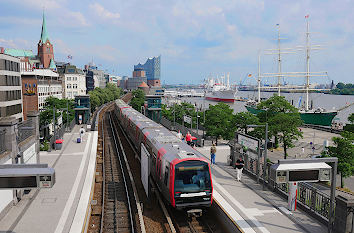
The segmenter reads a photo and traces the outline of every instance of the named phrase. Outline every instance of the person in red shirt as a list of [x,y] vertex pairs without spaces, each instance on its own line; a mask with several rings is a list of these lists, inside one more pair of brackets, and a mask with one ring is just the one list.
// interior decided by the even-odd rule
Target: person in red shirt
[[185,138],[188,145],[191,145],[192,137],[189,131],[188,131]]

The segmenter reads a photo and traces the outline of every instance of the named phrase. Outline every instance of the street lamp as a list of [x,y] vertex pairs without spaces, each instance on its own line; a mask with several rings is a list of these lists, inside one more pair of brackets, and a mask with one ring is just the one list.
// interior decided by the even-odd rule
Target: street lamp
[[265,123],[265,125],[248,125],[246,126],[250,128],[265,127],[265,142],[264,151],[265,149],[264,156],[264,161],[263,178],[263,191],[265,188],[266,170],[267,168],[266,163],[267,165],[267,152],[268,136],[268,123]]

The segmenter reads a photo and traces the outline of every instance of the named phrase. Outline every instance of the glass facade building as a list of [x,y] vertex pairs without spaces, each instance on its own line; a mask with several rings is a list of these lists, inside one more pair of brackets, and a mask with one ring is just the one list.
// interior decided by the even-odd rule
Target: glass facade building
[[139,64],[134,66],[134,70],[138,69],[142,69],[145,70],[146,74],[147,80],[160,80],[161,76],[160,71],[161,71],[160,67],[161,61],[161,56],[157,56],[159,57],[148,58],[144,65],[139,63]]

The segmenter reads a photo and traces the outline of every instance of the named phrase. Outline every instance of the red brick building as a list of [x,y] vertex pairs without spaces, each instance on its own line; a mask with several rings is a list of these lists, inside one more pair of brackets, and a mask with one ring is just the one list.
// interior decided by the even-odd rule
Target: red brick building
[[41,36],[40,40],[38,44],[38,57],[40,61],[40,62],[43,66],[43,68],[49,68],[51,64],[52,60],[54,63],[54,56],[53,45],[50,43],[46,28],[46,23],[44,13],[43,14],[43,21],[42,25]]

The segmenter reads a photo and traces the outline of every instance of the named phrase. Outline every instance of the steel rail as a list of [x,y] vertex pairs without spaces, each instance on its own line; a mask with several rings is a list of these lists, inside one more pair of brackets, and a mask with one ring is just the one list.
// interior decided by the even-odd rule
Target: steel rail
[[129,193],[128,189],[127,182],[123,168],[123,165],[121,159],[120,153],[118,150],[117,140],[116,137],[119,138],[119,135],[115,135],[116,133],[115,131],[114,133],[111,116],[109,114],[109,121],[112,132],[112,136],[113,136],[115,146],[118,156],[119,163],[122,173],[126,194],[128,205],[129,213],[130,217],[130,221],[131,229],[132,233],[134,233],[135,232],[134,225],[132,209],[130,201]]
[[101,214],[101,218],[100,233],[103,233],[104,219],[105,194],[105,189],[106,183],[105,178],[106,180],[105,169],[105,162],[104,164],[105,158],[105,147],[104,122],[104,115],[101,122],[102,126],[101,133],[102,131],[101,137],[102,135],[102,173],[103,175],[102,180],[103,178],[102,187],[102,194],[101,192],[102,198],[102,203]]

